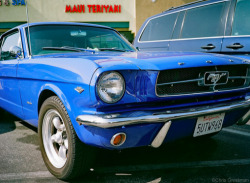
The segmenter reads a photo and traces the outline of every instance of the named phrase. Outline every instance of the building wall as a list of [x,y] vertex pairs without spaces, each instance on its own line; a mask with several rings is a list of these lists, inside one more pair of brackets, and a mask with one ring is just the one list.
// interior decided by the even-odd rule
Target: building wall
[[164,11],[172,7],[174,7],[182,5],[188,3],[196,1],[194,0],[136,0],[136,32],[138,32],[138,31],[146,19],[151,16],[155,15]]
[[[126,28],[128,29],[123,31],[130,31],[135,34],[135,0],[28,0],[28,6],[29,18],[30,22],[58,21],[79,22],[89,22],[98,23],[102,22],[111,23],[115,26],[115,22],[122,27],[119,29]],[[27,21],[26,14],[26,7],[21,5],[16,6],[12,5],[13,0],[8,0],[10,5],[8,7],[4,4],[6,0],[0,0],[3,3],[0,7],[0,28],[4,29],[9,27],[4,27],[4,23],[19,22],[23,23]],[[114,5],[121,5],[121,12],[115,13],[110,12],[106,13],[104,8],[104,13],[89,12],[89,8],[88,5],[112,5],[114,8]],[[74,5],[85,5],[85,13],[73,12],[65,12],[66,5],[71,5],[72,9]],[[125,24],[129,27],[124,27]]]

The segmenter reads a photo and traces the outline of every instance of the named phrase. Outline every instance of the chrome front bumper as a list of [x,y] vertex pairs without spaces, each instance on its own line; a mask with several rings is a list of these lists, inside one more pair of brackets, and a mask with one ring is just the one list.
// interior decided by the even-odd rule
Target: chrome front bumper
[[[226,112],[239,109],[243,109],[250,108],[250,99],[248,98],[243,101],[232,102],[220,104],[211,105],[199,107],[192,107],[188,109],[180,110],[175,110],[163,112],[155,112],[150,115],[139,116],[133,117],[127,117],[123,115],[118,114],[98,115],[81,115],[76,118],[76,120],[80,125],[93,126],[103,128],[109,128],[130,125],[146,123],[157,123],[171,121],[179,119],[191,118],[218,113]],[[250,112],[248,112],[240,122],[240,124],[248,123]]]

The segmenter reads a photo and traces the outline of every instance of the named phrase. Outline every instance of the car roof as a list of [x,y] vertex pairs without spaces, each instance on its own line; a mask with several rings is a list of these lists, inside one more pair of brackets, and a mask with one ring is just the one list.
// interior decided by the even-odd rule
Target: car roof
[[163,12],[150,17],[149,18],[157,17],[157,16],[166,14],[180,11],[185,10],[185,9],[194,7],[208,4],[213,3],[227,1],[231,1],[229,0],[200,0],[196,1],[189,3],[179,6],[176,7],[172,7],[164,11]]

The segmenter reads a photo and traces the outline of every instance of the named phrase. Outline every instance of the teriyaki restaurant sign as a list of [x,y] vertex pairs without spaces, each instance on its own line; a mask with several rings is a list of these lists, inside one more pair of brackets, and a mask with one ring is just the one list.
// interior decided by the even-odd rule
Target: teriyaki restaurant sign
[[77,5],[66,5],[65,12],[68,13],[85,13],[86,11],[90,13],[121,13],[121,5],[102,5],[98,4],[90,5],[79,4]]
[[[66,13],[87,13],[85,12],[92,13],[121,13],[122,9],[121,11],[122,6],[119,4],[110,5],[98,4],[90,4],[86,5],[82,4],[75,4],[73,5],[66,5],[65,10]],[[26,5],[25,0],[0,0],[0,6],[4,6],[3,5],[7,6],[14,5],[12,6]]]

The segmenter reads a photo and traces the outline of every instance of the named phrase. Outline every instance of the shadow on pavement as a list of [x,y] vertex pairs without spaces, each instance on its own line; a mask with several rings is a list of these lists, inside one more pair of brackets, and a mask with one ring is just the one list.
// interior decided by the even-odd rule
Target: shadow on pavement
[[145,147],[132,149],[126,149],[120,152],[114,151],[103,150],[97,161],[98,165],[117,165],[124,164],[122,165],[145,164],[172,163],[190,161],[200,161],[210,159],[213,155],[217,148],[217,142],[212,138],[205,138],[201,139],[185,139],[162,145],[160,148]]
[[9,113],[0,108],[0,134],[2,134],[12,131],[16,129],[15,120],[16,122],[17,118]]
[[[159,148],[155,149],[150,147],[146,147],[131,149],[127,149],[122,151],[118,151],[100,150],[98,157],[94,166],[93,167],[92,171],[90,171],[83,177],[78,180],[73,181],[76,182],[112,182],[116,181],[121,182],[137,182],[143,175],[144,180],[148,178],[148,182],[152,182],[152,172],[156,175],[161,172],[162,173],[166,171],[169,172],[179,172],[180,169],[185,168],[191,168],[193,167],[183,167],[181,166],[186,165],[190,162],[195,162],[206,161],[211,160],[215,158],[215,154],[217,147],[217,143],[215,139],[211,138],[203,138],[201,139],[188,139],[182,140],[164,145]],[[156,176],[154,180],[154,183],[162,181]]]
[[[36,133],[38,133],[37,130],[37,128],[33,126],[26,122],[22,121],[19,122],[23,125],[23,126],[25,129],[28,128]],[[25,128],[25,127],[26,127],[27,128]]]

